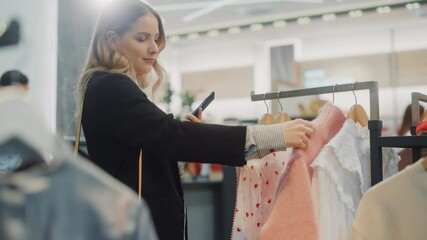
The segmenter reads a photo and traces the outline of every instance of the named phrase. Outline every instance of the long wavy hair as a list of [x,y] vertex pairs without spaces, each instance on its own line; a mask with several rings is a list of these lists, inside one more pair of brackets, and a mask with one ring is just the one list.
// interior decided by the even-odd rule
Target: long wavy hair
[[[156,17],[158,24],[159,37],[156,41],[160,53],[164,48],[166,43],[166,39],[162,22],[158,13],[152,8],[139,0],[113,0],[104,6],[98,19],[93,33],[86,61],[83,68],[80,78],[77,85],[77,113],[82,112],[83,102],[88,83],[95,72],[100,71],[112,72],[124,74],[131,78],[141,89],[149,76],[137,76],[137,75],[131,63],[125,56],[114,50],[108,44],[106,35],[108,31],[114,31],[120,37],[130,30],[133,24],[141,17],[147,14],[152,14]],[[161,65],[156,60],[152,67],[157,74],[157,79],[153,86],[153,94],[157,90],[164,78],[165,72]]]
[[[400,126],[397,131],[397,135],[400,136],[404,136],[410,129],[412,125],[412,109],[411,105],[408,105],[405,110],[402,120],[402,122]],[[420,117],[424,112],[424,107],[420,105],[419,106],[419,111]]]

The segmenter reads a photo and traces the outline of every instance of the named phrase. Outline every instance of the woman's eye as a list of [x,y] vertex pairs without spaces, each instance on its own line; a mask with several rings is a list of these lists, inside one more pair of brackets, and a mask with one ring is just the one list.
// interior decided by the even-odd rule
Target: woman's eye
[[137,41],[142,42],[146,40],[147,38],[148,37],[144,37],[140,36],[142,37],[137,37]]

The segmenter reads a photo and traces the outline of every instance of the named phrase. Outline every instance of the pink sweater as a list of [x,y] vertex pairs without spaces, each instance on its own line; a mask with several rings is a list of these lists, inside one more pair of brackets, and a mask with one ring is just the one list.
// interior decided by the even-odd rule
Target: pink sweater
[[274,206],[269,218],[261,230],[260,240],[318,240],[317,227],[312,197],[310,189],[312,172],[310,165],[322,148],[339,130],[342,126],[346,118],[340,109],[328,103],[320,110],[319,116],[312,121],[314,128],[314,132],[310,139],[308,146],[304,149],[299,149],[295,151],[289,162],[286,170],[279,180],[278,188],[277,188]]

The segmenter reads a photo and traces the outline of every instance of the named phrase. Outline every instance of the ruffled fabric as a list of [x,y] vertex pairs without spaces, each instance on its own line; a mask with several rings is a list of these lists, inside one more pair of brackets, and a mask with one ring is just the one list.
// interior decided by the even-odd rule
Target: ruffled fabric
[[[330,142],[326,144],[318,156],[311,165],[314,171],[312,181],[312,191],[319,231],[319,240],[344,240],[352,238],[352,223],[354,219],[357,208],[363,195],[370,186],[370,147],[369,130],[350,120],[346,120],[340,130]],[[383,148],[383,162],[384,178],[388,178],[398,172],[398,163],[400,159],[394,149],[388,148]]]

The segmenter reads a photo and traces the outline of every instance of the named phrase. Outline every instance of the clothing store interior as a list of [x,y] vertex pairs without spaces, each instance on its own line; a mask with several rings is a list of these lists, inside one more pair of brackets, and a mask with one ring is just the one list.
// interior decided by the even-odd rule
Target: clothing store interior
[[[427,126],[427,0],[72,0],[30,1],[26,0],[0,1],[0,240],[77,240],[112,239],[268,240],[427,239]],[[156,56],[143,59],[150,70],[141,75],[120,44],[128,40],[111,30],[97,40],[97,18],[111,4],[143,4],[145,11],[126,31],[130,32],[142,22],[144,39],[136,41],[142,49],[152,37],[156,46],[141,53]],[[306,140],[302,146],[293,145],[288,126],[299,123],[296,119],[303,119],[311,133],[300,133]],[[119,55],[128,63],[128,70],[117,70],[100,58],[98,52],[109,55],[111,62]],[[94,68],[84,87],[80,83],[89,66]],[[202,103],[213,91],[215,96],[197,112]],[[262,154],[264,140],[269,141],[267,152]],[[148,30],[154,20],[155,36]],[[105,27],[99,17],[99,32]],[[155,69],[160,63],[164,76]],[[165,48],[160,44],[164,30]],[[81,89],[85,97],[82,103],[79,98]],[[92,47],[96,57],[89,59]],[[99,43],[110,47],[106,52]],[[114,114],[126,114],[122,119]],[[145,85],[138,81],[144,77]]]

